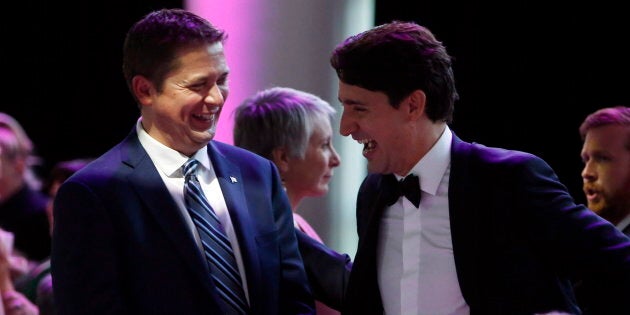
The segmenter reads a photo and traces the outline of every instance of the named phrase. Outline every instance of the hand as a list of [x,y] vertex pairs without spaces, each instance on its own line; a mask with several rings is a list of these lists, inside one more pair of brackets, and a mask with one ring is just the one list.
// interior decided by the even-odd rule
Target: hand
[[11,279],[15,280],[16,279],[26,274],[33,268],[37,265],[35,262],[31,261],[24,257],[15,253],[8,257],[9,264],[9,268]]
[[19,292],[10,290],[2,292],[2,299],[6,315],[39,315],[39,311],[38,307],[28,300],[24,295]]

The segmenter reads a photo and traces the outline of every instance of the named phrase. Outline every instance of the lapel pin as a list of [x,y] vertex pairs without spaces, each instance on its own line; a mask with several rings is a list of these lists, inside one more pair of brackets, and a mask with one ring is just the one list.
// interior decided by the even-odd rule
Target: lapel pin
[[230,176],[230,179],[232,183],[237,183],[238,182],[236,178],[234,176]]

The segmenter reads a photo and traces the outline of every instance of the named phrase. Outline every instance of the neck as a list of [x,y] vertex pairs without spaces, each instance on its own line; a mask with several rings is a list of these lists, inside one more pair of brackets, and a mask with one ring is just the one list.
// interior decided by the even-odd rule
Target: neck
[[298,206],[303,198],[304,197],[297,196],[295,193],[288,189],[285,189],[288,198],[291,206],[292,211],[295,212],[297,211]]
[[409,153],[408,158],[405,163],[405,167],[395,172],[394,173],[400,176],[406,176],[411,170],[431,149],[438,141],[445,130],[446,126],[446,123],[442,122],[437,123],[427,124],[416,129],[412,134],[418,136],[412,138],[411,143],[415,145],[409,145]]

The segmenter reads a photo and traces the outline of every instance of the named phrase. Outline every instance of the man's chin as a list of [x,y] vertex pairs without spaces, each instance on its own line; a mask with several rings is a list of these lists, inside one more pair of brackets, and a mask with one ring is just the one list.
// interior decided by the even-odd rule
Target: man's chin
[[598,203],[588,203],[587,206],[590,210],[599,215],[601,215],[604,209],[602,205]]
[[206,144],[214,138],[215,134],[214,130],[207,130],[203,131],[199,131],[195,132],[195,133],[191,139],[192,140],[197,143],[205,145]]

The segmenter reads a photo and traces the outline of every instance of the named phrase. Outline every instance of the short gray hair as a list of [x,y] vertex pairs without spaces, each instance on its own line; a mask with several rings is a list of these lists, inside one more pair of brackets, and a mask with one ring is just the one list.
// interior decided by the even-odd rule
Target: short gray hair
[[274,87],[260,91],[240,104],[235,111],[235,120],[233,138],[235,145],[244,148],[268,159],[272,159],[273,150],[280,147],[287,149],[291,156],[303,158],[311,135],[313,131],[313,126],[316,119],[326,118],[332,121],[336,111],[330,104],[319,97],[310,93],[286,87]]

